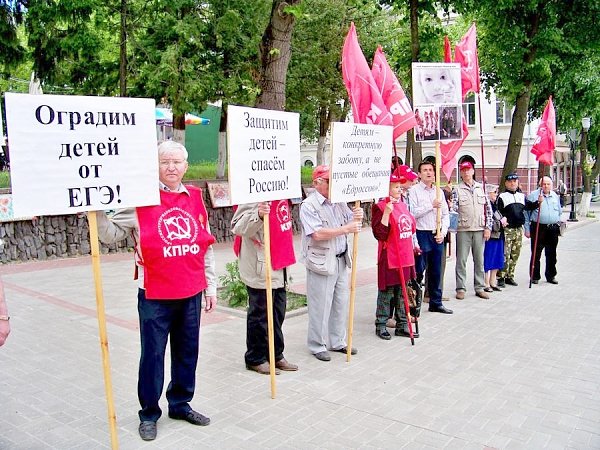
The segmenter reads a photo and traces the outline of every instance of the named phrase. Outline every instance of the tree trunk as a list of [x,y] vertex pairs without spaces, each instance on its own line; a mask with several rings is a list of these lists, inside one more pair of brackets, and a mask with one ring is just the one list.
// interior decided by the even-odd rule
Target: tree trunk
[[[588,168],[587,164],[588,146],[588,132],[583,131],[580,147],[580,163],[582,170],[583,192],[579,206],[577,210],[577,215],[581,217],[586,217],[588,214],[590,209],[592,196],[592,183],[598,176],[600,172],[600,166],[598,162],[598,158],[596,157],[591,168]],[[600,139],[599,137],[597,144],[600,144]]]
[[317,146],[317,165],[322,165],[327,163],[324,162],[325,150],[326,139],[331,123],[332,119],[331,110],[324,106],[319,107],[319,136]]
[[285,93],[287,70],[291,55],[291,42],[295,19],[295,15],[285,12],[286,7],[299,4],[301,0],[273,0],[271,17],[263,35],[259,48],[261,66],[259,82],[260,93],[257,98],[255,106],[259,108],[284,111],[286,99]]
[[173,113],[173,140],[185,146],[185,114],[181,115]]
[[[527,83],[523,90],[517,95],[515,109],[512,118],[512,123],[504,166],[501,179],[510,173],[515,171],[518,166],[518,161],[521,149],[523,134],[527,119],[527,114],[531,95],[532,87],[530,83]],[[501,184],[501,190],[504,191],[504,186]]]
[[127,25],[127,0],[121,0],[120,11],[120,46],[119,69],[119,77],[120,97],[127,97]]
[[[411,60],[418,63],[420,50],[418,8],[419,0],[410,0],[410,23],[411,45]],[[414,140],[414,129],[410,129],[407,134],[407,139],[405,157],[405,164],[410,166],[412,161],[412,168],[416,171],[418,166],[422,160],[422,148],[421,143]],[[408,96],[412,99],[412,89],[413,83],[411,70],[411,77],[407,91],[409,92]]]
[[219,133],[218,148],[218,155],[216,177],[218,179],[225,179],[225,171],[227,160],[226,136],[227,114],[227,105],[224,101],[221,106],[221,113]]

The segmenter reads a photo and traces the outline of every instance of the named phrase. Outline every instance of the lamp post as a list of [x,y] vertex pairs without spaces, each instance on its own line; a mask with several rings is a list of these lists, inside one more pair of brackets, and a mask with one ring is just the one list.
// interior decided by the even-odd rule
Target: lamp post
[[577,141],[579,136],[577,135],[579,134],[577,129],[571,129],[569,132],[569,136],[571,155],[571,172],[570,176],[571,206],[570,213],[568,221],[573,222],[578,221],[575,210],[575,181],[576,179],[575,174],[576,166],[575,161]]

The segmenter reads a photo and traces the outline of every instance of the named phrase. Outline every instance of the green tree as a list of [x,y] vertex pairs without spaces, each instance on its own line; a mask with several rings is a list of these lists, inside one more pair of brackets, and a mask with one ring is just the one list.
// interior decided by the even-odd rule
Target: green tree
[[17,26],[22,20],[24,9],[24,2],[18,1],[2,0],[0,3],[0,71],[3,76],[7,76],[13,68],[23,61],[25,57],[25,50],[17,34]]
[[43,82],[59,86],[68,86],[75,94],[87,94],[114,95],[117,91],[118,69],[118,35],[113,32],[118,27],[111,3],[97,0],[51,1],[43,0],[29,0],[25,18],[28,46],[33,62],[33,69]]
[[[503,176],[516,169],[521,148],[524,128],[530,111],[540,111],[545,101],[553,92],[554,81],[562,71],[574,73],[565,63],[575,55],[599,48],[599,30],[593,23],[600,12],[600,3],[595,1],[569,0],[531,0],[526,2],[515,0],[498,1],[494,0],[453,1],[459,12],[470,14],[478,21],[479,55],[482,77],[488,89],[493,89],[497,95],[515,105],[503,172]],[[557,105],[560,100],[556,95]]]

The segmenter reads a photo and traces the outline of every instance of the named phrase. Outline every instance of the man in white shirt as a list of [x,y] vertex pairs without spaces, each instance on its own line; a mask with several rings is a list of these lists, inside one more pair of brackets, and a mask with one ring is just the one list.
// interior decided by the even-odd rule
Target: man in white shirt
[[[429,311],[452,315],[453,311],[445,307],[442,302],[441,268],[444,255],[444,239],[449,227],[449,213],[448,206],[443,193],[435,184],[435,168],[431,162],[424,161],[419,164],[418,169],[421,181],[409,190],[409,201],[410,209],[416,220],[417,226],[417,239],[422,253],[418,257],[416,263],[417,278],[421,283],[425,270],[427,270],[427,288],[430,296]],[[437,236],[437,215],[438,209],[441,214],[440,232]]]

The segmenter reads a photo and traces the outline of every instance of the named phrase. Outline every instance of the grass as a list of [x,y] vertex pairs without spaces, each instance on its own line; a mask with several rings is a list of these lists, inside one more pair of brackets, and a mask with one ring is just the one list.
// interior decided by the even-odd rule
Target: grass
[[[216,179],[216,169],[217,167],[215,162],[202,162],[198,163],[191,163],[183,180],[211,180]],[[311,180],[312,168],[302,167],[301,170],[301,184],[310,184]],[[0,174],[0,188],[6,188],[10,187],[10,179],[9,172],[3,170]]]
[[1,172],[0,173],[0,188],[8,188],[10,185],[10,176],[8,171],[3,171]]

